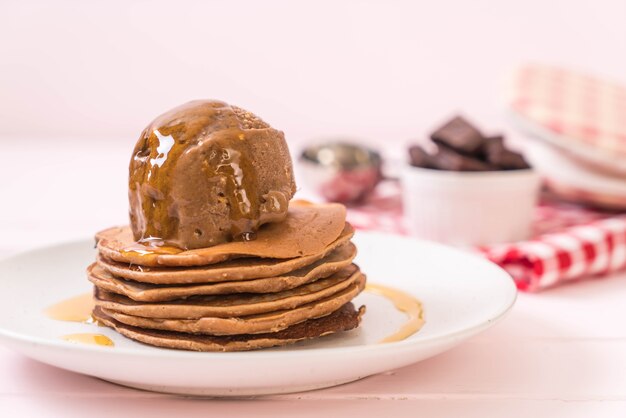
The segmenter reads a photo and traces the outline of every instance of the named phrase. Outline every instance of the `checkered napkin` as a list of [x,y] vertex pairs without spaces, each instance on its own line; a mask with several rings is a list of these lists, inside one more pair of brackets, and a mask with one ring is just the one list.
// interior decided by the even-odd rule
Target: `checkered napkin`
[[580,157],[585,159],[585,150],[602,153],[610,158],[619,158],[626,157],[626,87],[615,83],[565,69],[539,65],[527,65],[515,72],[512,78],[507,100],[510,108],[525,120],[556,135],[545,138],[557,146],[571,151],[573,147],[581,151]]
[[[617,215],[593,211],[574,205],[546,201],[537,206],[533,228],[533,238],[520,242],[477,248],[478,252],[510,273],[520,290],[535,291],[588,277],[601,277],[618,270],[626,268],[626,215]],[[406,234],[403,221],[400,191],[396,183],[386,182],[381,185],[374,196],[361,206],[348,208],[348,221],[358,229],[373,230],[402,234]]]
[[[537,209],[538,215],[544,210],[550,212],[550,218],[542,220],[548,224],[559,224],[570,218],[574,224],[553,228],[553,232],[541,232],[541,220],[537,221],[536,228],[539,232],[531,240],[487,247],[478,249],[489,259],[499,265],[511,274],[520,290],[535,291],[587,277],[601,277],[618,270],[626,268],[626,215],[607,217],[588,213],[581,209],[566,209],[548,204]],[[588,220],[595,217],[598,219]]]

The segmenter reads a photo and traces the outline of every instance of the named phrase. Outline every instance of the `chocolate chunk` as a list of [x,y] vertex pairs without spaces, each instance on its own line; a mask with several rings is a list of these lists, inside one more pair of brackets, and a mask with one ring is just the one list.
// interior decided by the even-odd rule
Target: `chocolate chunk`
[[448,147],[443,145],[439,145],[437,153],[431,158],[436,169],[454,171],[485,171],[496,170],[497,168],[478,159],[469,157],[459,153]]
[[509,150],[505,150],[498,158],[497,165],[502,168],[506,170],[510,170],[527,169],[531,168],[529,164],[520,153],[514,152]]
[[472,156],[480,156],[483,147],[484,139],[480,131],[460,116],[457,116],[436,130],[431,135],[431,139],[439,145],[443,145],[465,155]]
[[487,155],[490,149],[494,150],[503,149],[505,148],[504,143],[504,137],[501,135],[498,135],[494,136],[484,137],[484,145],[483,147],[485,155]]
[[485,137],[481,153],[483,157],[482,159],[493,164],[497,166],[497,162],[502,153],[506,150],[504,144],[504,140],[503,136],[497,135],[499,136]]
[[505,147],[502,136],[497,136],[493,137],[485,138],[484,152],[488,163],[501,169],[507,170],[528,169],[530,166],[521,154],[510,150]]
[[431,138],[438,147],[438,152],[432,156],[419,146],[414,146],[409,149],[412,166],[452,171],[490,171],[526,169],[531,168],[522,155],[510,150],[506,147],[502,136],[483,137],[479,130],[458,115],[431,134]]
[[415,167],[428,168],[434,168],[433,157],[429,154],[420,146],[414,145],[409,148],[410,164]]

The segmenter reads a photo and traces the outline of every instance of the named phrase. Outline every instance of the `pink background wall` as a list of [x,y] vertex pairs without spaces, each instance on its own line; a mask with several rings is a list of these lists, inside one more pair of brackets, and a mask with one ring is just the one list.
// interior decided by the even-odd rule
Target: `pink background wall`
[[192,98],[216,97],[248,108],[285,132],[292,141],[330,134],[348,134],[379,140],[402,140],[420,135],[457,108],[493,129],[505,127],[498,98],[498,82],[510,67],[527,60],[537,60],[595,71],[626,82],[626,1],[484,1],[322,1],[310,2],[268,1],[68,1],[4,1],[0,5],[0,141],[26,136],[49,137],[118,138],[134,142],[142,128],[158,113]]
[[[142,128],[157,114],[190,98],[207,97],[221,98],[253,110],[296,141],[336,133],[397,142],[421,135],[455,109],[461,109],[487,129],[511,129],[502,116],[497,81],[518,62],[536,60],[562,64],[605,74],[626,83],[626,0],[569,0],[370,2],[360,1],[262,2],[128,1],[0,1],[0,258],[34,247],[85,238],[107,226],[127,223],[127,168],[131,150]],[[285,396],[279,401],[205,402],[132,391],[42,365],[0,348],[0,416],[114,417],[118,415],[206,417],[212,415],[273,417],[304,415],[352,416],[577,417],[626,417],[626,335],[623,320],[626,315],[626,275],[605,280],[590,280],[537,295],[522,295],[507,322],[459,348],[424,363],[328,391]],[[403,152],[402,147],[386,146],[385,151]]]

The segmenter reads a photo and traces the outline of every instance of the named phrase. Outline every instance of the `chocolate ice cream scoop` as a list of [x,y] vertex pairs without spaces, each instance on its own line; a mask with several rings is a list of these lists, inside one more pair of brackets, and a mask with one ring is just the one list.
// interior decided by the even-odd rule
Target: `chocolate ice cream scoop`
[[282,132],[274,129],[253,114],[220,101],[201,100],[193,101],[173,109],[154,120],[143,132],[135,147],[129,169],[129,193],[131,226],[135,240],[144,244],[173,246],[184,249],[202,248],[233,240],[254,240],[256,230],[264,223],[282,221],[286,215],[289,201],[295,192],[295,184],[289,152]]

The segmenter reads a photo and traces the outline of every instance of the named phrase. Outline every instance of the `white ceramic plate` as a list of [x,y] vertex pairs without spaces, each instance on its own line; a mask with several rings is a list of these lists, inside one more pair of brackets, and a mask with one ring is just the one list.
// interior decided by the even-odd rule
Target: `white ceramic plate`
[[[400,288],[423,301],[426,322],[421,331],[400,342],[381,344],[377,342],[397,330],[406,318],[386,298],[365,292],[356,299],[356,304],[367,304],[367,312],[359,329],[353,331],[287,347],[250,352],[228,353],[201,353],[155,348],[129,340],[109,329],[87,324],[56,321],[45,316],[42,311],[53,304],[91,289],[83,271],[95,256],[92,239],[31,251],[0,262],[0,342],[34,359],[65,369],[97,377],[124,385],[150,390],[184,394],[215,396],[243,396],[303,391],[341,384],[423,360],[450,348],[496,323],[512,306],[516,297],[516,290],[511,279],[503,270],[475,256],[439,245],[392,235],[359,232],[354,239],[360,250],[357,261],[371,282]],[[104,333],[114,341],[115,347],[83,345],[63,341],[60,336],[80,332]]]
[[557,183],[567,188],[581,190],[586,193],[617,202],[626,202],[626,183],[623,176],[611,176],[582,165],[550,145],[537,141],[529,141],[524,148],[532,165],[551,183]]
[[575,141],[568,137],[554,132],[538,123],[525,117],[512,109],[509,109],[507,113],[508,119],[523,132],[534,138],[552,146],[556,147],[561,151],[580,161],[597,168],[604,172],[611,173],[617,176],[624,176],[626,173],[626,159],[622,158],[618,155],[594,146],[589,145],[579,141]]

